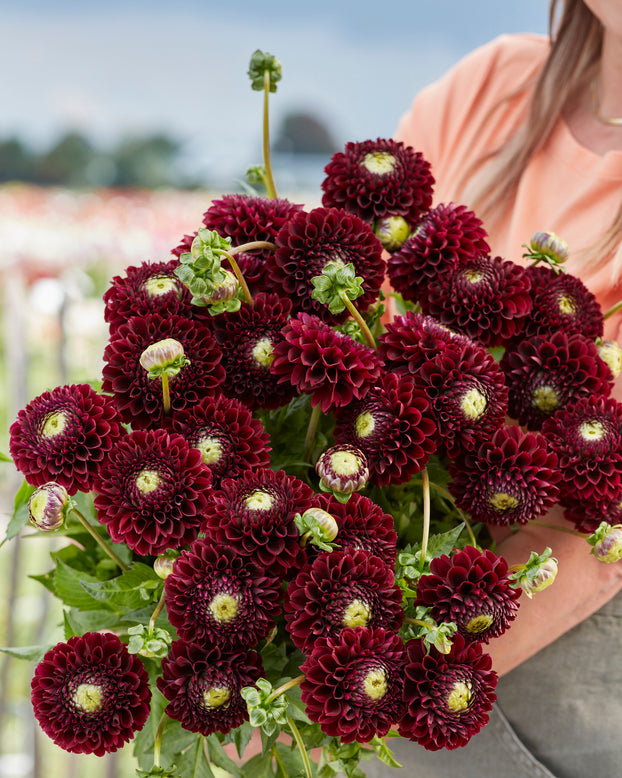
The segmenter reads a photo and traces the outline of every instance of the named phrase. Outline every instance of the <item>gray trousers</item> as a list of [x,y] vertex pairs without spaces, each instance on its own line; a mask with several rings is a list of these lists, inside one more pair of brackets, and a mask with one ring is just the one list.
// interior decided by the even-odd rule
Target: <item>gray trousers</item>
[[498,702],[491,713],[489,724],[463,748],[432,752],[404,739],[388,740],[389,746],[406,770],[400,771],[387,767],[377,759],[360,765],[369,778],[408,776],[415,778],[576,778],[620,778],[622,774],[622,592],[596,613],[501,679],[497,687]]

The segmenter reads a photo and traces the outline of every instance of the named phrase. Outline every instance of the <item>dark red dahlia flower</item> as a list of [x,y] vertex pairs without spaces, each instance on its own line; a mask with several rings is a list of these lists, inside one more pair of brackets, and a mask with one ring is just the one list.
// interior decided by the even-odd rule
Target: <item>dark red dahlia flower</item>
[[336,638],[321,638],[316,642],[311,654],[300,667],[306,678],[301,684],[302,700],[311,721],[318,723],[325,734],[338,738],[344,743],[369,741],[375,736],[383,737],[400,719],[404,711],[403,694],[403,670],[405,651],[401,638],[396,634],[382,628],[359,628],[345,628]]
[[[292,203],[285,199],[275,199],[239,194],[227,194],[220,199],[214,200],[204,215],[203,223],[206,227],[232,239],[232,246],[235,247],[249,242],[264,241],[274,243],[277,233],[292,216],[302,211],[303,205]],[[256,249],[236,254],[236,260],[253,293],[260,291],[271,291],[265,272],[266,261],[273,251],[265,249]]]
[[579,400],[571,406],[559,410],[542,425],[542,433],[546,438],[550,447],[559,457],[559,467],[562,477],[560,485],[560,501],[564,506],[568,500],[587,503],[607,501],[618,493],[622,484],[622,404],[613,399],[600,396],[590,396]]
[[503,374],[495,360],[482,345],[462,339],[450,342],[435,358],[424,363],[415,375],[417,385],[424,389],[430,401],[433,415],[437,424],[439,437],[439,449],[454,457],[465,451],[471,450],[480,442],[487,439],[503,424],[507,409],[508,393]]
[[343,550],[353,550],[362,549],[380,558],[387,564],[393,566],[397,555],[397,536],[392,515],[386,513],[374,502],[364,495],[353,493],[346,503],[342,503],[331,494],[318,494],[314,500],[318,506],[333,516],[339,526],[336,541]]
[[442,325],[432,317],[409,310],[385,325],[385,332],[381,334],[378,340],[378,351],[385,364],[387,370],[402,375],[416,374],[424,363],[434,358],[450,343],[468,344],[469,339]]
[[146,429],[161,426],[165,418],[163,406],[161,378],[151,379],[140,363],[141,354],[147,347],[164,339],[170,338],[180,342],[189,363],[174,376],[168,379],[172,414],[195,405],[205,394],[213,394],[217,387],[223,383],[226,374],[220,363],[222,355],[219,347],[207,326],[202,322],[175,315],[163,316],[154,313],[132,318],[113,335],[104,352],[103,391],[112,393],[117,407],[124,421],[136,429]]
[[224,312],[213,321],[213,331],[223,353],[223,363],[226,373],[223,392],[241,401],[252,410],[259,408],[276,408],[288,403],[296,393],[293,385],[280,383],[278,379],[271,371],[271,366],[276,356],[276,349],[283,341],[282,328],[286,325],[291,308],[291,303],[275,294],[258,293],[255,297],[253,307],[243,304],[237,313]]
[[531,430],[539,430],[545,420],[558,410],[584,397],[592,395],[608,396],[611,390],[613,379],[610,369],[599,356],[595,343],[579,334],[568,335],[563,331],[558,331],[549,336],[537,336],[519,343],[516,348],[507,350],[499,364],[505,374],[509,392],[508,414]]
[[304,562],[304,552],[300,545],[298,531],[293,519],[297,513],[302,514],[313,505],[314,491],[302,481],[281,471],[275,472],[268,469],[260,469],[252,472],[244,472],[236,479],[224,479],[219,490],[212,492],[205,514],[205,522],[202,529],[213,542],[231,546],[238,554],[248,557],[274,575],[284,574]]
[[558,456],[549,450],[544,436],[536,433],[526,433],[516,426],[504,426],[495,432],[490,441],[485,441],[476,449],[450,464],[451,481],[447,487],[456,500],[456,505],[468,513],[473,520],[498,525],[523,524],[546,513],[558,500],[558,486],[561,475],[557,468]]
[[529,292],[531,283],[523,267],[499,257],[481,255],[445,271],[431,280],[419,301],[423,312],[435,318],[443,325],[455,330],[488,347],[504,344],[520,333],[532,307],[532,300]]
[[430,607],[432,617],[438,622],[454,622],[459,632],[466,640],[488,642],[492,638],[500,636],[515,618],[519,603],[520,589],[511,588],[508,576],[508,566],[506,560],[487,549],[480,551],[470,545],[450,556],[443,555],[431,561],[430,574],[422,575],[418,582],[416,604]]
[[324,552],[303,567],[288,587],[285,608],[286,626],[293,643],[307,655],[312,649],[319,637],[334,637],[347,627],[381,627],[394,632],[398,632],[403,620],[401,588],[395,583],[393,568],[380,559],[363,550],[334,550],[330,553]]
[[198,533],[212,481],[211,471],[202,463],[200,451],[190,447],[181,435],[160,430],[145,431],[139,430],[127,435],[119,441],[100,469],[93,485],[96,496],[94,501],[99,521],[106,525],[111,538],[116,542],[124,542],[139,555],[158,554],[169,548],[178,548],[195,539]]
[[564,518],[573,523],[578,532],[589,534],[594,533],[602,522],[606,522],[612,526],[622,523],[622,485],[613,496],[605,500],[583,501],[576,501],[566,498],[564,506]]
[[198,539],[175,560],[173,572],[165,580],[167,614],[179,637],[184,640],[205,645],[217,645],[224,651],[252,648],[276,626],[274,620],[281,610],[281,579],[267,574],[264,570],[226,546],[218,546],[205,539]]
[[168,656],[162,660],[163,677],[158,678],[157,686],[169,702],[164,711],[168,716],[180,722],[184,729],[207,736],[217,732],[225,734],[248,720],[247,706],[240,693],[242,688],[253,685],[264,673],[260,656],[254,651],[225,652],[218,646],[204,646],[177,640],[172,645]]
[[261,422],[253,418],[249,409],[241,402],[217,393],[213,396],[204,397],[192,410],[181,411],[173,417],[171,425],[173,431],[178,432],[187,440],[190,446],[200,450],[204,464],[208,465],[212,473],[214,487],[218,486],[223,478],[236,477],[243,471],[266,467],[270,465],[270,439]]
[[175,276],[174,271],[179,262],[175,259],[167,262],[144,262],[139,266],[131,266],[125,269],[125,277],[115,276],[103,296],[105,305],[104,318],[109,324],[111,334],[116,333],[121,325],[126,323],[132,317],[155,313],[165,316],[174,315],[181,315],[191,318],[205,318],[205,310],[191,304],[191,295],[182,282]]
[[427,286],[431,280],[439,278],[446,272],[462,266],[480,257],[489,255],[490,248],[486,240],[487,234],[480,219],[464,205],[440,204],[426,214],[420,222],[414,235],[406,241],[398,251],[391,255],[388,261],[388,273],[392,286],[405,299],[415,302],[425,297]]
[[530,338],[536,335],[550,336],[558,330],[562,330],[568,335],[579,333],[592,341],[603,336],[603,317],[600,305],[596,298],[579,278],[567,273],[557,273],[553,268],[538,265],[527,267],[526,272],[531,281],[531,295],[533,299],[533,307],[530,315],[525,323],[523,338]]
[[398,728],[400,735],[418,743],[428,750],[453,749],[464,746],[489,720],[488,714],[496,698],[497,675],[491,668],[491,657],[483,652],[480,644],[466,643],[461,635],[455,635],[450,654],[442,654],[433,647],[427,650],[422,640],[418,639],[409,641],[406,646],[407,657],[405,670],[404,695],[407,711],[399,723]]
[[274,360],[271,366],[271,371],[281,384],[292,385],[298,392],[311,394],[313,406],[318,405],[325,414],[332,408],[345,406],[354,400],[362,399],[379,378],[382,371],[382,364],[376,351],[357,342],[348,336],[336,331],[315,316],[301,313],[289,321],[282,331],[284,340],[274,348]]
[[344,152],[335,153],[325,168],[326,177],[322,184],[324,206],[342,208],[369,222],[388,216],[402,216],[412,227],[417,224],[422,214],[430,208],[434,183],[430,165],[421,153],[397,140],[379,139],[347,143]]
[[100,756],[117,750],[134,737],[135,732],[141,729],[147,720],[151,695],[148,676],[139,657],[129,654],[126,647],[115,634],[87,632],[83,635],[73,637],[49,650],[36,668],[31,684],[34,714],[44,732],[61,748],[72,753],[93,753]]
[[61,386],[34,399],[23,409],[18,412],[17,418],[10,428],[9,450],[14,463],[30,485],[41,486],[49,481],[54,481],[64,487],[70,495],[91,489],[94,476],[102,461],[125,433],[121,419],[110,398],[100,395],[87,384]]
[[351,263],[354,267],[356,275],[363,278],[363,295],[357,298],[356,307],[363,312],[376,301],[385,275],[385,262],[382,256],[382,246],[368,225],[358,217],[338,209],[316,208],[310,212],[296,214],[283,226],[276,238],[277,250],[267,261],[267,283],[284,297],[291,300],[294,312],[313,313],[331,324],[343,321],[348,315],[347,310],[340,314],[331,314],[328,308],[311,297],[314,288],[311,279],[321,275],[325,265],[337,263],[341,266]]
[[415,380],[409,376],[400,376],[394,373],[386,373],[377,385],[369,391],[363,400],[356,401],[336,411],[335,441],[356,446],[365,454],[370,471],[370,483],[379,486],[404,483],[425,467],[431,454],[437,449],[437,427],[430,408],[430,403],[424,391],[416,387]]

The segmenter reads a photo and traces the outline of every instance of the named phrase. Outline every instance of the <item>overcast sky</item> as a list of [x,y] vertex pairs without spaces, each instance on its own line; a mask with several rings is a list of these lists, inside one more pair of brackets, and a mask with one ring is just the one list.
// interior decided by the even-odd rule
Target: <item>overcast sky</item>
[[112,0],[95,4],[78,1],[22,0],[18,3],[0,0],[0,138],[15,134],[42,148],[68,128],[82,131],[100,145],[112,144],[122,133],[164,131],[185,144],[186,155],[200,172],[224,178],[237,175],[247,164],[260,161],[262,94],[252,91],[246,73],[251,54],[257,47],[276,55],[283,64],[283,79],[271,101],[274,132],[285,113],[300,109],[311,111],[328,126],[338,143],[390,135],[418,89],[441,74],[470,49],[505,31],[546,32],[548,4],[542,0],[501,3],[497,0],[434,0],[386,0],[367,9],[365,0],[313,0],[305,4],[289,0],[232,0],[216,3],[205,0],[151,0],[147,2]]

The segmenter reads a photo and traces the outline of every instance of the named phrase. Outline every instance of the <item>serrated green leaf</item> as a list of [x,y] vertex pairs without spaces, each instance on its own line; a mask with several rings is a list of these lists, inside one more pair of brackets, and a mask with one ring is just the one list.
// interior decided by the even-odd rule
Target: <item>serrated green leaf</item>
[[153,600],[156,590],[160,588],[162,581],[150,566],[136,561],[129,570],[114,578],[106,581],[80,581],[82,588],[94,599],[122,612],[137,609],[147,601]]
[[215,778],[204,752],[202,736],[195,736],[196,742],[193,744],[175,759],[176,768],[179,775],[185,778]]
[[42,660],[44,656],[55,644],[47,644],[42,645],[19,647],[0,647],[0,652],[6,654],[15,658],[38,662]]
[[21,530],[27,523],[29,518],[28,505],[29,500],[36,487],[29,484],[24,480],[15,495],[14,502],[14,510],[6,529],[5,537],[2,542],[10,540],[18,535]]
[[244,722],[243,724],[225,735],[223,743],[234,743],[239,757],[242,758],[244,752],[248,744],[252,738],[256,730],[248,722]]
[[463,522],[454,528],[446,532],[440,534],[432,535],[429,540],[427,551],[428,557],[434,558],[445,554],[449,555],[454,548],[465,526]]
[[209,758],[211,763],[232,775],[241,778],[242,773],[238,766],[228,755],[224,750],[222,745],[216,736],[210,735],[206,740]]
[[65,563],[58,554],[53,554],[56,558],[57,566],[54,572],[54,590],[57,596],[68,606],[89,611],[107,608],[106,604],[98,601],[89,595],[83,587],[84,582],[96,584],[100,583],[96,577],[89,574],[83,570],[76,569]]

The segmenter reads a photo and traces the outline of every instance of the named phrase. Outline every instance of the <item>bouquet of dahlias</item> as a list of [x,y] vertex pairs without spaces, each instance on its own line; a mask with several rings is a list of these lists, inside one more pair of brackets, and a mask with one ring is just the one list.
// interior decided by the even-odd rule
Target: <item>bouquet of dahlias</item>
[[[432,749],[463,747],[487,722],[498,680],[484,647],[512,626],[522,590],[528,597],[553,583],[557,565],[547,548],[514,570],[496,553],[486,526],[520,526],[545,514],[557,502],[604,562],[621,556],[622,406],[608,396],[622,360],[616,344],[601,342],[604,317],[592,293],[561,269],[568,247],[551,233],[533,236],[527,269],[490,254],[486,232],[474,212],[452,203],[431,207],[434,178],[422,154],[391,139],[348,144],[326,167],[322,206],[310,210],[277,197],[270,169],[267,107],[281,70],[271,55],[255,52],[249,72],[255,89],[264,90],[265,164],[252,172],[268,194],[225,195],[210,205],[196,234],[184,238],[169,260],[138,264],[113,280],[103,299],[110,332],[101,385],[67,385],[43,393],[20,412],[10,431],[10,456],[25,478],[9,537],[25,523],[66,536],[67,546],[53,553],[54,569],[40,579],[64,604],[65,643],[44,647],[32,681],[32,701],[37,722],[55,743],[70,752],[104,754],[134,740],[139,776],[211,776],[210,763],[235,776],[361,776],[360,758],[375,755],[395,766],[386,738],[402,736]],[[390,312],[383,306],[390,279]]]

